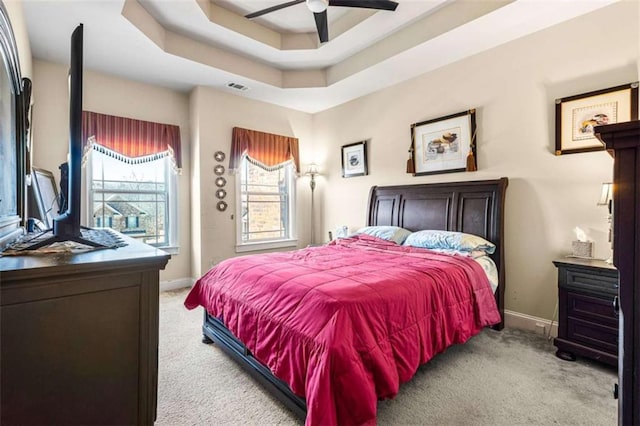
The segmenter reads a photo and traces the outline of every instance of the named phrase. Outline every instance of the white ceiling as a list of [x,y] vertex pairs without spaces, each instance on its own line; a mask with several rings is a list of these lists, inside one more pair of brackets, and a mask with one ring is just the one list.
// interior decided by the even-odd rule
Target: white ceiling
[[[84,54],[85,68],[187,92],[196,86],[208,86],[256,99],[311,113],[324,110],[534,32],[598,9],[619,0],[526,0],[504,1],[476,0],[400,0],[396,12],[352,8],[328,7],[329,42],[319,45],[313,15],[304,4],[298,4],[250,21],[244,15],[288,0],[84,0],[23,0],[33,58],[68,64],[70,35],[77,24],[84,23]],[[231,81],[250,88],[239,92],[225,86]]]

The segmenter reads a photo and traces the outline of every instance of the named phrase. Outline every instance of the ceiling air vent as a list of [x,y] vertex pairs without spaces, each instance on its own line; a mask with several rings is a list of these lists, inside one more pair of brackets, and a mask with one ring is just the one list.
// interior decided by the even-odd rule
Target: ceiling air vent
[[238,83],[230,82],[226,84],[227,87],[232,89],[241,91],[245,91],[249,89],[248,87]]

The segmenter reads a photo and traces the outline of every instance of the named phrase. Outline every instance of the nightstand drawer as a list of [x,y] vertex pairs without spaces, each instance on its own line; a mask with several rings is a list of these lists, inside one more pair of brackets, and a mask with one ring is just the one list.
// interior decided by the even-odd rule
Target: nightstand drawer
[[568,317],[578,317],[583,319],[612,327],[617,328],[618,324],[618,318],[613,306],[613,297],[609,298],[598,297],[586,294],[582,294],[569,291],[567,294],[567,310],[566,312]]
[[617,355],[618,347],[618,333],[617,329],[577,318],[568,318],[567,338],[572,341],[584,343],[586,345]]
[[558,269],[558,337],[553,341],[558,350],[555,355],[565,360],[575,360],[577,355],[591,358],[613,366],[617,365],[618,335],[619,320],[613,306],[613,302],[618,293],[618,271],[611,265],[602,260],[573,258],[563,258],[553,262]]
[[565,283],[564,284],[567,288],[593,292],[601,294],[607,294],[616,295],[618,290],[618,280],[617,273],[609,274],[599,274],[592,271],[590,272],[585,272],[567,268],[566,271]]

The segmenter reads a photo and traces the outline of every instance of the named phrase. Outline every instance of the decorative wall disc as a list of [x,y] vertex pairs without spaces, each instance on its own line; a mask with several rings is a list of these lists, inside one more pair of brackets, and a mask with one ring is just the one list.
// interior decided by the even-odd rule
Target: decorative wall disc
[[220,162],[224,161],[225,157],[226,157],[223,151],[218,151],[214,153],[214,159],[219,162]]
[[216,206],[219,211],[225,211],[227,208],[227,203],[224,201],[219,201]]
[[217,177],[215,180],[215,182],[216,186],[220,187],[224,187],[226,184],[226,179],[223,177]]
[[214,167],[214,173],[219,176],[223,175],[225,171],[225,167],[224,166],[219,164]]
[[215,194],[218,199],[222,199],[225,198],[227,193],[226,190],[222,189],[218,189]]

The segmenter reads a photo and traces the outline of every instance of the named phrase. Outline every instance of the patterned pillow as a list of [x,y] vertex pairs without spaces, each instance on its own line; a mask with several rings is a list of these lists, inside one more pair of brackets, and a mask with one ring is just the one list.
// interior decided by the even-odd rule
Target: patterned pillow
[[491,254],[495,252],[495,245],[479,236],[460,232],[436,230],[423,230],[412,233],[403,241],[403,245],[411,246],[429,249],[447,249],[467,251],[469,252],[476,251],[482,251]]
[[405,240],[411,233],[411,231],[400,227],[394,226],[367,226],[369,227],[364,227],[358,230],[355,234],[365,234],[386,240],[394,242],[398,244],[402,244]]

